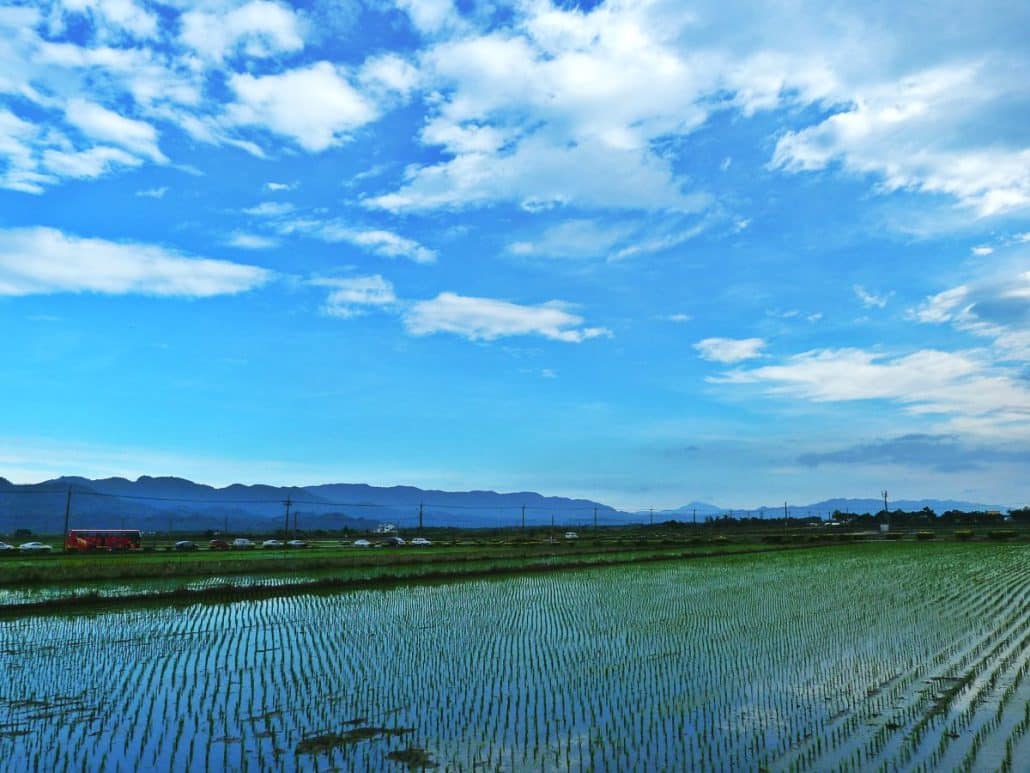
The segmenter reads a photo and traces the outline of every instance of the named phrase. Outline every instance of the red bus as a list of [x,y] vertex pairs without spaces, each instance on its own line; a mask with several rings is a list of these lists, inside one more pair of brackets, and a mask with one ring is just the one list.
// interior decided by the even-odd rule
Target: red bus
[[66,537],[64,546],[66,551],[78,551],[82,552],[97,551],[107,551],[140,550],[142,542],[142,533],[138,530],[91,530],[75,529],[69,531]]

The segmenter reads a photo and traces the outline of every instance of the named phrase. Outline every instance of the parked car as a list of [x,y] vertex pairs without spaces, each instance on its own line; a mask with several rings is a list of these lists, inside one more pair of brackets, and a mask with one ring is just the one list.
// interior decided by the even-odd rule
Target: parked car
[[4,542],[0,542],[0,552],[4,552],[13,551],[16,549],[14,546]]
[[356,547],[370,547],[371,543],[368,539],[356,539],[352,544]]
[[228,542],[222,539],[216,539],[211,539],[208,546],[210,550],[229,550],[230,546]]
[[388,538],[385,543],[388,546],[402,546],[406,544],[406,541],[402,538],[398,536],[394,536]]
[[564,539],[569,540],[574,540],[578,539],[578,533],[571,531],[569,531],[564,534]]
[[431,541],[423,537],[416,537],[412,539],[410,544],[414,546],[428,546],[432,544]]
[[296,549],[301,548],[307,548],[309,544],[305,541],[300,539],[295,539],[289,541],[286,543],[288,547]]
[[237,550],[243,550],[252,549],[256,546],[254,542],[246,538],[235,538],[232,543],[232,549]]
[[274,539],[267,539],[262,544],[262,548],[268,549],[283,548],[284,546],[284,542],[280,540]]
[[194,551],[198,549],[198,546],[194,542],[187,540],[176,541],[173,547],[174,551]]
[[21,544],[19,547],[20,552],[48,553],[52,551],[52,546],[36,541],[32,541]]

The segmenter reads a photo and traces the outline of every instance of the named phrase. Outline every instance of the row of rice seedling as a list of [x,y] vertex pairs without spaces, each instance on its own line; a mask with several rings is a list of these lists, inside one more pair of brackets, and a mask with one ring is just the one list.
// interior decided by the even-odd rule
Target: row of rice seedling
[[735,557],[687,564],[634,566],[491,580],[70,616],[23,617],[0,622],[0,759],[52,770],[389,769],[432,762],[446,769],[843,769],[1005,766],[1028,745],[1030,547],[951,543]]

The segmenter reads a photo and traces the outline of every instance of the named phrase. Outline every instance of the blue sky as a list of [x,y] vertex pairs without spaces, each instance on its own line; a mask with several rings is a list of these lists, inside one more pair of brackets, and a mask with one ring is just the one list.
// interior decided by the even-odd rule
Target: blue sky
[[676,506],[697,498],[736,507],[837,496],[949,497],[1010,504],[1027,502],[1030,438],[1030,8],[1024,3],[851,4],[698,2],[515,3],[439,0],[338,2],[63,0],[0,7],[0,399],[0,475],[25,483],[60,474],[108,475],[175,474],[214,484],[354,482],[579,494],[627,508]]

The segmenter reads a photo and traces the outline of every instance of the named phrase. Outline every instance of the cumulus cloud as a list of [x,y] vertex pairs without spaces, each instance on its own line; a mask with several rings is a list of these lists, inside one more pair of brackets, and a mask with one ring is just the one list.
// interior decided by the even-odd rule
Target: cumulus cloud
[[[91,103],[134,124],[115,125],[99,112],[87,120],[94,143],[159,162],[158,137],[147,140],[146,126],[161,134],[174,126],[198,141],[235,146],[260,157],[275,152],[274,134],[313,154],[340,145],[354,131],[417,94],[426,113],[418,139],[426,148],[402,179],[364,199],[367,206],[400,211],[516,204],[530,211],[575,206],[599,209],[695,212],[712,207],[712,199],[691,180],[694,150],[680,141],[722,111],[748,116],[785,107],[795,108],[775,148],[770,166],[789,173],[838,168],[867,177],[881,190],[913,190],[952,198],[982,216],[1024,209],[1030,201],[1030,155],[1011,106],[1026,103],[1029,64],[1019,22],[993,5],[943,2],[921,13],[896,5],[827,11],[807,3],[759,10],[713,1],[632,3],[612,0],[589,7],[527,1],[501,11],[482,5],[460,11],[451,0],[395,0],[422,36],[415,51],[376,50],[364,63],[348,53],[348,65],[304,58],[332,15],[271,0],[162,4],[125,0],[45,0],[0,10],[0,93],[19,96],[4,109],[31,126],[0,133],[0,186],[34,193],[61,181],[61,172],[41,165],[42,152],[89,153],[93,145],[66,145],[72,117],[57,119],[69,100],[87,94]],[[129,165],[93,165],[102,175]],[[222,95],[226,83],[235,99],[227,110]]]
[[984,72],[982,63],[931,68],[900,79],[868,87],[852,96],[852,106],[811,127],[787,133],[778,140],[771,166],[794,172],[820,170],[835,162],[852,172],[879,176],[882,190],[914,189],[928,193],[950,195],[983,217],[1030,206],[1030,149],[1009,143],[983,143],[981,137],[969,138],[961,127],[982,119],[982,111],[1010,88]]
[[259,127],[291,138],[307,151],[318,152],[345,141],[348,132],[373,120],[377,114],[376,107],[356,90],[333,64],[323,61],[310,66],[273,75],[255,76],[247,73],[234,75],[228,81],[236,97],[236,101],[226,111],[226,120],[234,125]]
[[152,37],[157,30],[158,20],[154,14],[132,0],[62,0],[61,6],[65,11],[89,16],[99,26],[122,32],[126,32],[136,37],[143,38]]
[[460,17],[452,0],[395,0],[397,7],[406,12],[410,18],[413,25],[420,31],[427,34],[432,34],[448,27],[460,26]]
[[69,235],[52,228],[37,227],[0,230],[0,295],[12,296],[63,293],[141,294],[159,296],[202,297],[242,293],[263,285],[273,277],[270,271],[259,267],[225,261],[185,256],[155,245],[115,242]]
[[349,318],[362,315],[375,308],[387,308],[396,304],[397,300],[392,283],[379,275],[372,275],[349,278],[326,278],[311,280],[313,285],[330,288],[329,294],[323,309],[327,315],[343,318]]
[[761,352],[767,343],[761,338],[736,339],[715,337],[710,337],[695,343],[694,347],[702,358],[709,361],[724,363],[735,363],[762,356]]
[[157,145],[157,132],[153,126],[145,122],[126,118],[100,105],[77,98],[69,101],[65,111],[68,122],[79,129],[91,138],[112,143],[157,162],[168,161]]
[[[143,163],[140,158],[121,149],[105,146],[95,146],[80,151],[72,150],[67,151],[50,148],[42,152],[38,166],[55,177],[82,179],[93,179],[104,175],[113,169],[137,167]],[[55,180],[53,176],[41,178],[48,182]]]
[[304,42],[298,17],[289,7],[264,0],[254,0],[222,13],[212,13],[200,10],[191,10],[181,15],[181,40],[200,55],[219,62],[230,52],[240,48],[247,57],[261,58],[283,53],[295,52],[303,48]]
[[432,299],[413,303],[404,313],[404,324],[411,334],[419,336],[442,332],[452,333],[471,340],[493,341],[500,338],[518,336],[537,336],[556,341],[579,343],[592,338],[611,335],[610,331],[602,327],[583,327],[583,318],[567,310],[564,305],[556,302],[539,305],[522,305],[499,299],[463,296],[450,292],[445,292]]

